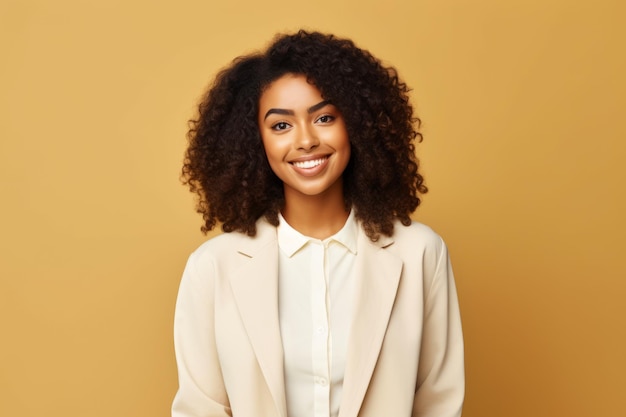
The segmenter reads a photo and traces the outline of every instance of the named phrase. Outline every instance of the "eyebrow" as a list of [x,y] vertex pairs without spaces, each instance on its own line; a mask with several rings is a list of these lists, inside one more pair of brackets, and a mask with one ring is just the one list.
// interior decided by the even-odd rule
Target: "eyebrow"
[[[286,115],[292,115],[290,116],[296,115],[294,111],[289,109],[273,108],[267,111],[264,117],[264,121],[269,115],[273,114]],[[312,106],[307,109],[307,113],[310,114],[324,107],[331,103],[327,100],[325,100]]]

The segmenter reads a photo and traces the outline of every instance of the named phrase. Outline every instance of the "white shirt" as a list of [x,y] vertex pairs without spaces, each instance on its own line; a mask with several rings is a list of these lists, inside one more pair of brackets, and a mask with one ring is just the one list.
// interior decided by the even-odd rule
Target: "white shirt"
[[352,319],[352,308],[356,276],[353,276],[359,228],[352,211],[342,229],[331,237],[321,240],[305,236],[293,229],[281,215],[278,230],[279,258],[278,268],[279,272],[278,283],[279,317],[284,354],[285,385],[288,417],[336,417],[339,411],[347,353],[348,336]]

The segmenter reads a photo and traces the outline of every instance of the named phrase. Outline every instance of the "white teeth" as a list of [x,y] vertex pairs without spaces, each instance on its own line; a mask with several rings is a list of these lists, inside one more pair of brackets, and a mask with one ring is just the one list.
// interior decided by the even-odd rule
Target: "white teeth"
[[322,164],[326,159],[327,158],[320,158],[320,159],[304,161],[297,161],[299,162],[294,161],[293,164],[295,167],[305,169],[309,169],[317,166]]

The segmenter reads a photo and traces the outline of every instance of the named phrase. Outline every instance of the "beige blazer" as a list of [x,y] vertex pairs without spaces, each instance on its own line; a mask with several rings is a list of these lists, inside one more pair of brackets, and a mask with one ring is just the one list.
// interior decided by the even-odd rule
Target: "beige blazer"
[[[446,247],[442,239],[426,226],[416,223],[406,227],[397,222],[393,238],[382,237],[376,242],[370,241],[363,232],[359,233],[355,271],[359,281],[349,345],[339,417],[460,417],[464,394],[464,366],[462,333],[456,290]],[[223,234],[204,243],[190,256],[181,281],[175,316],[175,345],[180,387],[172,405],[172,417],[287,417],[283,371],[283,355],[278,316],[277,289],[278,248],[276,228],[259,220],[256,237],[251,238],[239,233]]]

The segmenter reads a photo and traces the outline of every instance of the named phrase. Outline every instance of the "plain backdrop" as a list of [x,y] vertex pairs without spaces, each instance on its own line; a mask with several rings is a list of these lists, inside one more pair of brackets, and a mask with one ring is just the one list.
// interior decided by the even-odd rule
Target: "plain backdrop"
[[626,8],[621,0],[446,0],[192,1],[0,0],[0,416],[166,417],[177,385],[172,339],[173,310],[178,283],[187,255],[204,240],[192,196],[178,181],[188,119],[194,115],[198,99],[214,75],[234,57],[264,47],[275,33],[309,28],[348,37],[397,69],[410,86],[425,138],[418,151],[430,191],[414,218],[431,225],[449,244],[456,273],[465,331],[467,372],[466,417],[614,416],[623,414],[626,366],[626,273],[625,258],[626,62]]

